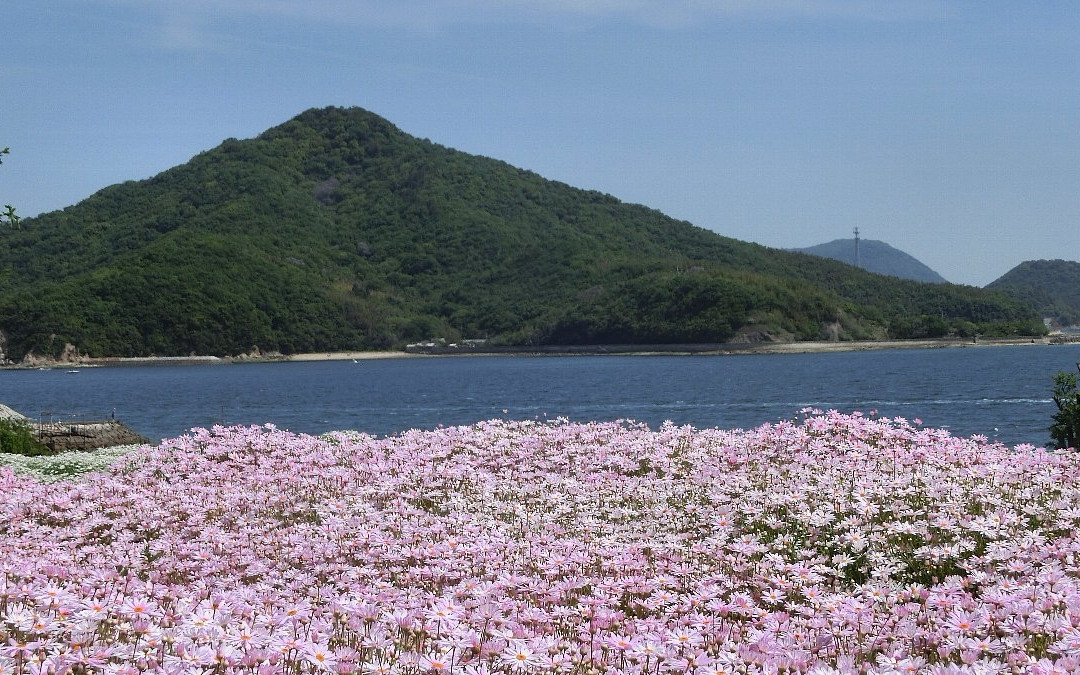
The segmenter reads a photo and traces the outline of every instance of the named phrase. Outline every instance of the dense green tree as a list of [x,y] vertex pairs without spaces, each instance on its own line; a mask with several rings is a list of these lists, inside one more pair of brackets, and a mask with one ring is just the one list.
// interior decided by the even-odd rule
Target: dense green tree
[[[1058,410],[1053,417],[1054,422],[1050,428],[1050,432],[1057,448],[1077,448],[1080,444],[1080,390],[1078,390],[1077,375],[1072,373],[1060,372],[1054,376],[1054,385],[1053,400]],[[1080,372],[1080,362],[1077,367]]]
[[[16,214],[15,208],[9,204],[4,204],[4,210],[0,214],[0,225],[6,225],[10,227],[18,227],[21,218]],[[7,146],[0,150],[0,164],[3,164],[3,155],[9,154],[10,150]]]

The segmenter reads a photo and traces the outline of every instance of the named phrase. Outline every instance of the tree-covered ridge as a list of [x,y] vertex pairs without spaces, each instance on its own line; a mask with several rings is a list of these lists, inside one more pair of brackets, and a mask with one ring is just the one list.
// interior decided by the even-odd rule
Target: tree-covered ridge
[[[825,243],[795,250],[799,252],[833,259],[874,273],[917,281],[932,283],[948,283],[941,275],[914,257],[881,241],[864,239],[838,239]],[[856,247],[858,252],[856,261]]]
[[597,192],[580,190],[494,160],[459,152],[405,134],[385,120],[358,108],[311,110],[250,140],[231,140],[151,179],[112,186],[71,207],[24,221],[25,227],[0,234],[0,329],[8,339],[8,355],[55,353],[68,341],[91,355],[235,354],[256,347],[287,352],[398,347],[427,337],[488,338],[507,344],[698,342],[725,342],[745,330],[793,339],[894,337],[1039,330],[1038,317],[1022,303],[975,288],[927,285],[881,277],[827,260],[741,242]]
[[1002,292],[1022,302],[1032,305],[1043,315],[1050,318],[1059,325],[1080,325],[1080,262],[1057,259],[1026,261],[1017,266],[995,281],[990,283],[987,288]]

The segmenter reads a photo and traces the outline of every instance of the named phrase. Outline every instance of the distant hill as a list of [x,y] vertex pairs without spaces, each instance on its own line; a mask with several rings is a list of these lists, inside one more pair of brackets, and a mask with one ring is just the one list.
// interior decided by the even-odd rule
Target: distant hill
[[113,185],[66,209],[23,220],[21,229],[0,228],[0,347],[11,357],[58,354],[68,342],[92,356],[228,355],[259,349],[284,352],[393,348],[429,338],[486,338],[500,344],[706,343],[750,339],[851,339],[980,333],[1016,334],[1043,329],[1032,308],[992,291],[947,285],[931,286],[875,275],[828,260],[741,242],[597,192],[578,189],[492,159],[467,154],[407,135],[386,120],[359,108],[310,110],[249,140],[232,139],[150,179]]
[[1051,318],[1059,326],[1080,325],[1080,262],[1056,259],[1027,261],[1023,262],[987,286],[986,288],[1003,292],[1021,301],[1032,305],[1045,316]]
[[[881,241],[859,239],[859,267],[873,273],[930,283],[948,283],[942,276],[912,256]],[[832,259],[855,267],[855,239],[839,239],[811,247],[792,250],[800,252]]]

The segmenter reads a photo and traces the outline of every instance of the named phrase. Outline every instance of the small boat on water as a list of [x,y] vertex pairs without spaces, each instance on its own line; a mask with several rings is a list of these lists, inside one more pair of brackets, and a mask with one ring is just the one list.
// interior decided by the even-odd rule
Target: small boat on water
[[79,370],[71,369],[73,370],[67,370],[66,373],[69,374],[75,374],[79,373]]

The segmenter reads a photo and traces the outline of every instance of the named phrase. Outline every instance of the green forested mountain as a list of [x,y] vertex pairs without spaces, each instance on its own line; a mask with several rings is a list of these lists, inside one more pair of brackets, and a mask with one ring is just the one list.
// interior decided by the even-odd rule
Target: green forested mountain
[[991,283],[986,288],[1003,292],[1020,301],[1032,305],[1044,316],[1049,317],[1060,326],[1080,325],[1080,262],[1060,260],[1025,261]]
[[[942,276],[911,255],[897,249],[882,241],[862,239],[839,239],[807,248],[793,249],[799,252],[830,258],[877,274],[930,283],[948,283]],[[856,247],[858,247],[858,261],[856,261]]]
[[1032,309],[1003,295],[968,287],[920,284],[874,275],[823,259],[740,242],[599,193],[576,189],[492,159],[465,154],[407,135],[365,110],[330,108],[309,111],[250,140],[231,140],[151,179],[112,186],[69,208],[22,221],[23,228],[0,230],[0,324],[9,358],[58,352],[67,341],[90,355],[236,354],[255,347],[286,352],[397,347],[422,338],[488,338],[505,344],[709,342],[728,341],[743,331],[789,339],[903,337],[973,331],[1015,333],[1042,328]]

